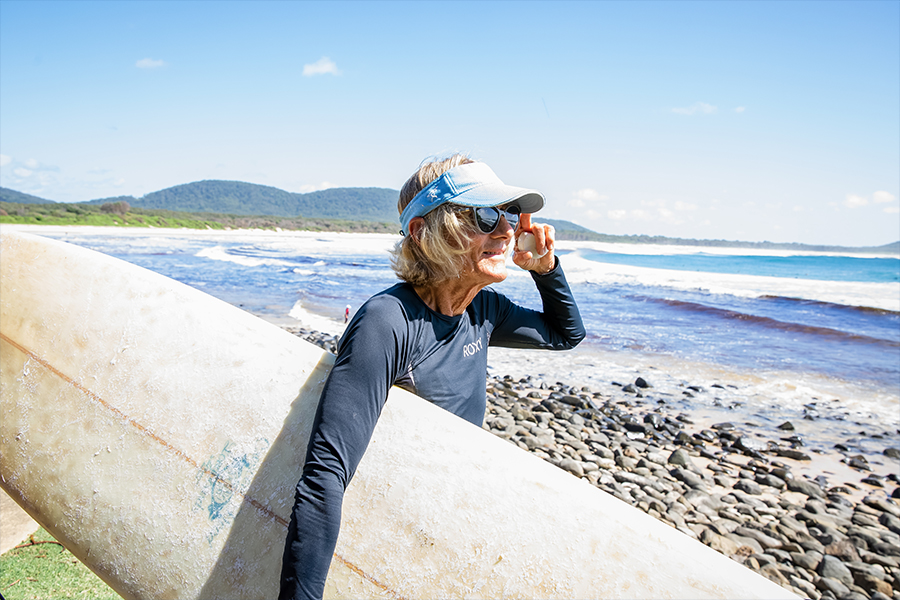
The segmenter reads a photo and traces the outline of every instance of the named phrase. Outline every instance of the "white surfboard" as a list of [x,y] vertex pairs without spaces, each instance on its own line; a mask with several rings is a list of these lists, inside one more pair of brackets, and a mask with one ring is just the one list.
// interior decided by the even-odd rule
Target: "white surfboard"
[[[234,307],[157,274],[83,248],[30,235],[5,232],[0,254],[0,484],[21,506],[124,598],[274,598],[277,593],[282,551],[296,484],[321,387],[333,358],[312,345]],[[345,501],[342,527],[326,590],[330,597],[449,598],[453,597],[584,598],[793,598],[789,592],[681,533],[567,473],[410,394],[394,388]]]

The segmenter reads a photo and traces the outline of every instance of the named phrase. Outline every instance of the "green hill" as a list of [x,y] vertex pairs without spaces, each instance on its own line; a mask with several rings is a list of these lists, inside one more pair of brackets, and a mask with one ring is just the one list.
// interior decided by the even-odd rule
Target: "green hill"
[[264,215],[286,217],[322,218],[382,222],[399,222],[396,209],[398,191],[381,188],[335,188],[304,194],[288,192],[274,187],[235,181],[205,180],[176,186],[148,194],[140,198],[129,197],[93,200],[88,204],[102,204],[123,199],[136,208],[202,213],[242,215]]
[[5,202],[23,204],[50,204],[55,203],[54,201],[41,198],[28,194],[20,192],[7,188],[0,187],[0,201]]

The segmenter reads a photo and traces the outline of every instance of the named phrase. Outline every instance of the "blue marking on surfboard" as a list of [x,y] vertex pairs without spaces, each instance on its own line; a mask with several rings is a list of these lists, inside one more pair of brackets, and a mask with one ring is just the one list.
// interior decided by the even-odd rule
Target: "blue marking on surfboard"
[[[223,529],[228,528],[233,520],[241,503],[241,499],[251,482],[264,451],[269,445],[266,440],[258,440],[248,452],[246,444],[238,445],[231,441],[226,442],[222,450],[205,461],[197,477],[201,492],[194,509],[202,510],[207,513],[211,525],[206,537],[210,544]],[[240,496],[234,501],[235,492],[239,492]]]

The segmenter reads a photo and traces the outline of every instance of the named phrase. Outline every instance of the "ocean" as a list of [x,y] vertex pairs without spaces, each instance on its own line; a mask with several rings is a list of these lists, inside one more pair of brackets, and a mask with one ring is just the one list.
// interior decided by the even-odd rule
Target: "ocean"
[[[750,423],[769,436],[785,435],[776,426],[790,420],[811,449],[830,450],[836,442],[873,453],[900,432],[900,257],[764,251],[739,249],[560,242],[557,251],[587,325],[588,337],[576,350],[564,353],[490,349],[489,364],[494,374],[529,375],[601,390],[642,377],[652,383],[656,401],[706,420]],[[354,312],[368,297],[396,282],[387,255],[397,236],[298,232],[40,228],[33,232],[103,252],[173,278],[276,323],[299,325],[336,333],[342,329],[345,306]],[[541,307],[529,276],[511,264],[509,278],[495,288],[525,306]]]

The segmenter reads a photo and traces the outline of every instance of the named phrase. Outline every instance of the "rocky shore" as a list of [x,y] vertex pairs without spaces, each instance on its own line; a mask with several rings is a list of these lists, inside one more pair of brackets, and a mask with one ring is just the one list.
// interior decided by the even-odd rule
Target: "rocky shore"
[[[638,508],[805,598],[900,599],[900,488],[897,484],[900,449],[884,447],[883,474],[862,455],[855,455],[838,443],[834,457],[859,475],[859,481],[829,485],[827,476],[793,475],[811,460],[789,421],[778,427],[785,435],[767,441],[745,423],[720,422],[704,427],[693,423],[690,414],[668,414],[665,399],[655,398],[652,382],[640,377],[630,382],[612,382],[602,391],[527,378],[489,376],[485,429]],[[334,336],[297,328],[292,332],[334,353],[337,340]],[[704,390],[686,384],[684,393],[699,393]]]

